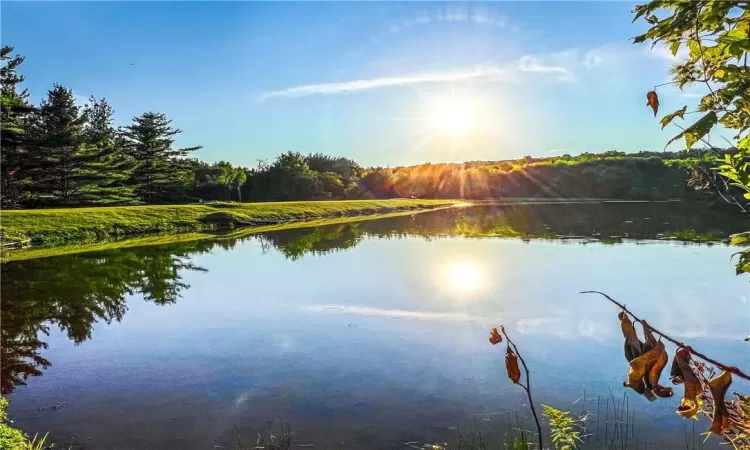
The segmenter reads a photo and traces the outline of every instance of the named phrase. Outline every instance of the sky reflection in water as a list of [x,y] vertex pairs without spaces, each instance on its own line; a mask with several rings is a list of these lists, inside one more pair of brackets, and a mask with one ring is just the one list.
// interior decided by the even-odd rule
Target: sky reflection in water
[[[525,411],[523,393],[506,379],[502,350],[487,343],[488,329],[504,323],[530,364],[538,402],[579,410],[585,390],[590,409],[600,395],[602,411],[610,390],[620,399],[627,368],[622,352],[616,308],[598,296],[577,294],[588,289],[604,290],[663,331],[693,343],[700,350],[736,365],[750,367],[750,352],[742,338],[747,334],[750,315],[747,279],[733,276],[730,247],[649,241],[607,245],[597,242],[453,237],[447,232],[393,239],[405,229],[404,220],[425,231],[430,213],[410,218],[325,229],[308,229],[246,239],[223,247],[207,243],[182,244],[179,248],[134,249],[3,264],[3,324],[10,323],[28,305],[20,299],[44,301],[56,298],[64,307],[106,297],[98,282],[124,294],[121,320],[109,324],[94,312],[90,336],[73,344],[69,317],[46,317],[67,325],[63,333],[53,324],[43,355],[52,365],[12,393],[12,415],[28,430],[48,430],[76,448],[206,448],[231,441],[235,429],[249,439],[268,421],[283,418],[300,430],[300,442],[331,446],[343,440],[347,447],[389,447],[412,440],[443,440],[453,432],[449,427],[468,424],[474,414],[485,432],[504,430],[507,410]],[[628,401],[638,412],[636,421],[644,439],[682,449],[683,423],[674,413],[675,399],[651,403],[631,395]],[[128,280],[132,295],[119,288],[125,260],[153,268],[153,278]],[[79,269],[86,284],[54,278]],[[161,251],[174,266],[156,265]],[[750,385],[736,380],[733,389],[749,391]],[[144,292],[156,292],[157,299],[144,303]],[[174,303],[158,301],[159,295],[174,295]],[[96,273],[88,268],[93,260],[104,269]],[[55,412],[48,409],[57,401],[63,406]]]

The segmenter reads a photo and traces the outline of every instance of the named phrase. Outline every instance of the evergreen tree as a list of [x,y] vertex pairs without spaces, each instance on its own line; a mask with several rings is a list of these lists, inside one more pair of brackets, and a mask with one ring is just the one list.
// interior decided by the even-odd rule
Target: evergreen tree
[[141,199],[147,203],[153,203],[165,200],[174,195],[175,189],[190,182],[190,178],[195,176],[187,171],[188,165],[179,160],[191,152],[203,148],[199,146],[174,149],[174,136],[182,132],[170,126],[171,122],[164,114],[151,112],[147,112],[133,119],[133,123],[123,129],[128,154],[138,165],[130,176],[131,184]]
[[76,104],[71,90],[56,84],[38,108],[30,127],[30,143],[32,152],[28,158],[32,164],[31,173],[33,183],[31,189],[41,203],[68,205],[74,205],[92,202],[91,192],[102,179],[95,169],[97,154],[88,149],[84,138],[85,118]]
[[127,183],[136,165],[134,160],[126,155],[124,149],[124,142],[120,137],[113,125],[114,110],[104,98],[98,100],[92,96],[84,109],[83,115],[85,119],[85,123],[83,131],[83,140],[86,146],[86,150],[93,158],[92,163],[84,169],[94,183],[85,191],[90,201],[97,204],[130,204],[135,203],[137,199],[132,186]]
[[0,49],[0,85],[1,89],[0,98],[0,127],[2,131],[0,139],[0,201],[3,207],[15,207],[22,201],[23,189],[28,179],[24,156],[26,150],[24,146],[25,133],[24,126],[26,119],[33,109],[28,103],[28,94],[25,90],[18,93],[17,87],[25,78],[16,71],[25,58],[16,55],[12,57],[13,47],[5,46]]

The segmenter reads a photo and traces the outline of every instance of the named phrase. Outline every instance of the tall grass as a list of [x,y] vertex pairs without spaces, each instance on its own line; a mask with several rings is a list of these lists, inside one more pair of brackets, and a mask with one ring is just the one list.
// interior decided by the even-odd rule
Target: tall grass
[[[547,421],[547,430],[553,442],[555,450],[652,450],[661,448],[664,439],[650,441],[636,425],[637,411],[630,403],[628,395],[624,391],[621,397],[617,396],[610,390],[606,396],[587,397],[586,393],[573,403],[582,405],[579,411],[567,411],[543,405],[543,414]],[[523,417],[518,411],[507,412],[507,421],[499,421],[491,430],[482,432],[479,426],[456,431],[453,439],[445,442],[424,442],[414,441],[402,444],[408,448],[442,450],[536,450],[532,419]],[[671,448],[681,448],[685,450],[702,450],[706,444],[704,438],[696,428],[693,420],[693,424],[684,426],[682,436]],[[504,413],[492,413],[484,416],[497,416]],[[501,438],[496,437],[501,430]]]

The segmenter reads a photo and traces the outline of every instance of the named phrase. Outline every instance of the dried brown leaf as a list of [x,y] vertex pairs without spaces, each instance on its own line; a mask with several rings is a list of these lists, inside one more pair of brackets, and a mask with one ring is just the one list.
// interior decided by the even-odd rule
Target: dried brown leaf
[[620,319],[622,332],[625,339],[624,347],[624,351],[626,359],[629,362],[643,354],[642,344],[639,339],[632,323],[625,312],[620,312],[617,317]]
[[731,374],[725,370],[719,375],[709,381],[709,388],[713,399],[714,407],[712,423],[708,431],[715,434],[724,434],[730,431],[732,426],[731,423],[725,397],[732,380]]
[[489,342],[495,345],[501,342],[502,342],[502,337],[498,332],[497,328],[493,328],[490,332]]
[[627,381],[623,383],[623,386],[631,388],[641,395],[645,395],[651,402],[655,398],[652,392],[651,387],[647,382],[647,375],[649,371],[655,364],[659,358],[660,353],[658,348],[655,348],[630,361]]
[[647,106],[651,107],[654,113],[654,116],[656,116],[658,112],[659,104],[659,99],[657,93],[654,91],[649,91],[647,94]]
[[506,365],[506,369],[508,377],[514,384],[518,384],[520,380],[521,374],[518,363],[518,357],[509,346],[506,351],[505,361]]
[[681,403],[676,412],[678,414],[686,418],[691,418],[695,417],[699,409],[697,398],[702,392],[702,387],[700,382],[693,370],[690,364],[691,360],[690,352],[685,348],[679,348],[675,354],[671,372],[673,384],[684,384],[684,391]]
[[[658,352],[658,356],[653,365],[649,368],[647,380],[648,380],[648,384],[656,395],[663,398],[671,397],[673,394],[672,388],[659,385],[659,380],[662,372],[668,362],[668,356],[664,345],[661,341],[657,341],[652,350]],[[651,334],[649,330],[647,336]]]
[[641,320],[641,324],[643,328],[643,333],[645,340],[642,351],[646,352],[650,350],[656,346],[657,341],[651,330],[651,328],[645,320]]

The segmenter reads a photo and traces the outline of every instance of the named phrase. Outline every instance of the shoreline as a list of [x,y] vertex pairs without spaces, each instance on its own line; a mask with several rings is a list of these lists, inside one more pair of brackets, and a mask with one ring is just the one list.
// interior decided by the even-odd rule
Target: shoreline
[[278,224],[242,227],[231,230],[210,230],[176,233],[160,233],[141,236],[123,236],[114,238],[82,243],[72,243],[57,245],[41,245],[10,249],[0,252],[0,263],[101,251],[158,245],[165,245],[204,240],[220,241],[225,240],[241,239],[262,233],[295,229],[301,229],[315,227],[389,218],[448,209],[456,206],[450,205],[427,208],[402,210],[395,212],[387,212],[339,217],[332,217],[299,221],[290,221]]
[[452,207],[466,202],[454,200],[345,200],[339,201],[278,202],[258,203],[233,203],[223,202],[200,204],[78,208],[58,209],[3,210],[0,214],[0,232],[3,236],[1,242],[3,252],[14,252],[18,247],[39,246],[51,247],[72,244],[90,244],[120,238],[244,229],[258,229],[324,219],[348,218],[404,212],[417,212]]
[[[402,199],[355,201],[290,202],[240,204],[234,203],[117,207],[35,210],[12,210],[0,212],[0,229],[7,235],[0,252],[0,263],[68,254],[124,248],[166,244],[209,239],[215,240],[238,239],[258,233],[372,220],[468,206],[491,206],[575,204],[642,203],[671,203],[683,200],[645,201],[631,201],[616,199],[591,199],[508,198],[500,200],[422,200]],[[673,240],[685,242],[705,242],[702,236],[675,236]],[[497,234],[480,234],[471,237],[497,237]],[[179,219],[172,222],[163,219],[179,215]],[[17,236],[15,240],[8,242],[8,235]],[[35,221],[40,215],[45,219],[40,223]],[[143,220],[133,223],[133,215]],[[556,239],[565,239],[573,236],[563,236]],[[81,227],[71,229],[74,224]]]

